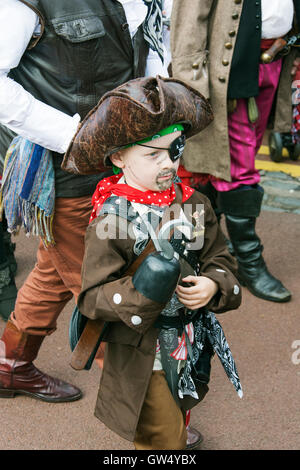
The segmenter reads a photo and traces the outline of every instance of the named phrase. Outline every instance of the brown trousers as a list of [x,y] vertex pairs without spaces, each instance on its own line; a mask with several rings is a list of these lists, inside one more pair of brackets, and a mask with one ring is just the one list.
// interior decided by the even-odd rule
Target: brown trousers
[[46,249],[41,241],[37,253],[37,262],[34,268],[19,291],[14,311],[11,316],[12,321],[18,329],[27,333],[45,336],[51,334],[56,328],[57,318],[67,303],[74,295],[76,301],[81,288],[81,269],[84,252],[84,238],[92,208],[91,201],[91,195],[77,198],[56,198],[55,213],[53,224],[53,232],[56,245]]
[[134,443],[136,450],[181,450],[186,448],[187,439],[187,435],[185,423],[185,415],[176,403],[170,391],[166,381],[164,371],[153,371],[140,416],[135,437]]

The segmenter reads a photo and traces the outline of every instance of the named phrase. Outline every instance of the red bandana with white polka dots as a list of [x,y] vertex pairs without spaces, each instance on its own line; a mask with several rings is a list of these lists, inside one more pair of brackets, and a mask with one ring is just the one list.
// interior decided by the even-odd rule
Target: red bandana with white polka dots
[[[93,208],[90,219],[90,222],[97,217],[99,211],[107,198],[109,198],[112,194],[118,196],[123,197],[132,202],[150,205],[163,206],[169,206],[175,200],[176,196],[174,184],[167,190],[154,192],[149,190],[144,192],[136,189],[126,184],[118,183],[123,174],[118,174],[104,179],[99,182],[93,195],[92,200]],[[195,190],[181,183],[175,183],[180,185],[182,192],[182,203],[189,199]]]

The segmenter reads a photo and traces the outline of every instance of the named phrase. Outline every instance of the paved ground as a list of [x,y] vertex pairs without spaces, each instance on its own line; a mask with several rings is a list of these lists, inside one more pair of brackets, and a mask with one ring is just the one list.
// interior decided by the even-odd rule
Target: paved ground
[[265,191],[263,203],[263,209],[274,211],[282,211],[300,214],[300,157],[295,162],[288,157],[287,149],[283,149],[283,155],[282,162],[278,163],[272,162],[269,154],[268,139],[268,130],[264,136],[264,140],[256,159],[256,168],[260,170],[261,178],[261,184],[264,188]]
[[[300,252],[299,248],[300,226],[300,205],[291,209],[273,206],[266,194],[264,209],[256,227],[265,247],[265,258],[271,271],[278,276],[293,293],[293,300],[287,304],[278,304],[256,299],[244,288],[242,306],[236,311],[226,313],[217,317],[221,322],[235,358],[244,390],[244,397],[240,400],[216,358],[213,363],[210,391],[205,400],[192,412],[192,423],[206,436],[201,449],[300,449],[300,413],[298,404],[300,389],[300,329],[299,325],[300,307]],[[0,400],[1,421],[0,450],[38,449],[43,450],[61,449],[70,450],[133,449],[132,444],[122,439],[107,429],[93,415],[100,373],[96,364],[90,371],[76,372],[69,365],[70,352],[68,344],[68,323],[73,307],[71,302],[60,317],[57,331],[45,341],[35,364],[44,371],[71,382],[84,390],[83,400],[67,404],[48,404],[25,397]],[[19,267],[16,284],[21,285],[34,263],[37,241],[21,234],[17,239],[16,255]],[[275,188],[278,197],[284,189],[298,191],[300,183],[280,176],[266,174],[263,183],[266,188]],[[5,326],[0,319],[0,333]],[[284,184],[296,184],[288,189]]]

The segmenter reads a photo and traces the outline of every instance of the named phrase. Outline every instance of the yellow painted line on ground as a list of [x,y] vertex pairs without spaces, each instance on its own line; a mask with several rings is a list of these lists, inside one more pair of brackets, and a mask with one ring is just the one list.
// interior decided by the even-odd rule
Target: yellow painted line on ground
[[[259,150],[257,154],[268,155],[270,154],[269,150],[269,146],[263,145],[262,145]],[[286,148],[283,148],[282,155],[284,157],[288,157],[289,155],[289,154]]]
[[289,174],[294,177],[300,177],[300,166],[284,163],[277,163],[272,161],[256,160],[255,159],[255,163],[256,169],[261,170],[276,172],[283,172]]
[[[300,177],[300,166],[291,164],[284,162],[277,163],[272,161],[256,160],[255,164],[257,169],[259,170],[272,171],[277,172],[275,171],[280,171],[289,174],[294,177]],[[257,154],[264,155],[268,155],[270,154],[268,145],[262,145],[259,150]],[[283,148],[282,157],[289,157],[287,149]]]

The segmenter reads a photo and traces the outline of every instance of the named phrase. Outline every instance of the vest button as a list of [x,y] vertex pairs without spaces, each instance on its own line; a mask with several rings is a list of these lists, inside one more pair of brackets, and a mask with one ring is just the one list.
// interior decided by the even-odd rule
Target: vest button
[[236,4],[240,4],[242,0],[234,0],[235,5]]
[[232,20],[233,19],[235,20],[239,18],[239,14],[238,13],[234,13],[232,16]]
[[195,70],[198,70],[199,68],[199,63],[195,62],[192,64],[192,68]]
[[232,47],[232,43],[228,42],[226,43],[225,44],[225,48],[228,49],[232,49],[233,45]]
[[121,26],[122,30],[125,31],[129,28],[129,24],[127,23],[123,23]]
[[230,33],[228,33],[230,37],[234,37],[236,35],[236,31],[232,30],[230,31],[228,32]]
[[222,76],[218,77],[218,79],[221,83],[225,83],[226,82],[226,78]]
[[228,66],[229,65],[229,61],[225,59],[224,60],[223,58],[222,63],[224,66]]

